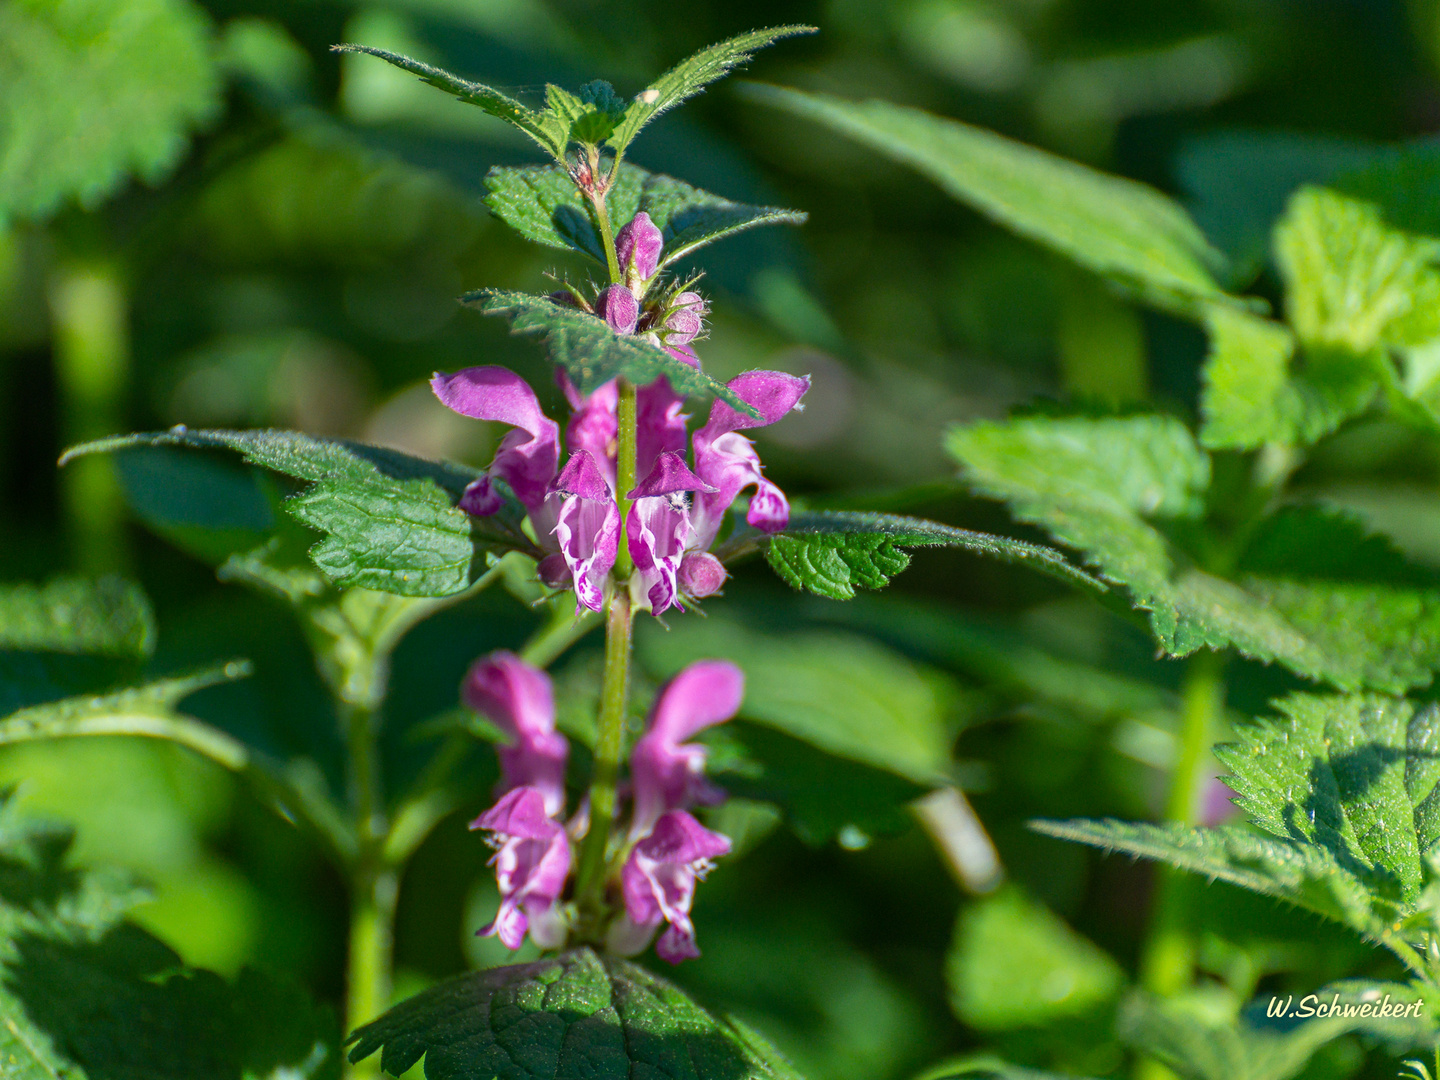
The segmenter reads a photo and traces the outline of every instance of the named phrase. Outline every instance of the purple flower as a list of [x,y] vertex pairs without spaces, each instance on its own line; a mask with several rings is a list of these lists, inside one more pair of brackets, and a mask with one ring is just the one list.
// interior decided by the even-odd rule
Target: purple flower
[[658,614],[677,604],[677,575],[693,530],[689,516],[689,504],[685,493],[694,491],[711,492],[715,490],[694,474],[676,453],[667,451],[658,456],[648,476],[626,496],[634,501],[627,520],[627,544],[642,588],[649,602],[651,611]]
[[693,816],[683,811],[671,811],[661,816],[648,836],[636,844],[621,874],[626,919],[635,930],[651,932],[663,921],[669,925],[656,944],[657,955],[673,964],[699,955],[690,915],[696,883],[711,868],[711,860],[728,853],[732,845],[727,837],[706,829]]
[[631,334],[635,331],[640,313],[638,303],[634,295],[627,286],[618,284],[609,286],[599,294],[596,305],[597,313],[617,334]]
[[473,662],[462,685],[462,700],[467,707],[491,720],[510,739],[510,744],[496,748],[503,774],[498,794],[524,787],[541,791],[546,815],[556,816],[563,811],[565,801],[564,778],[569,742],[555,731],[555,711],[550,680],[544,673],[508,651],[499,651]]
[[640,211],[615,235],[616,252],[620,267],[628,285],[633,289],[638,288],[654,276],[658,268],[663,242],[662,232],[652,221],[648,213]]
[[492,859],[502,899],[495,920],[478,932],[484,936],[495,935],[511,950],[519,948],[527,932],[543,947],[557,947],[565,941],[566,927],[556,905],[563,892],[571,864],[570,844],[565,829],[547,813],[546,795],[539,787],[521,786],[506,793],[498,803],[471,823],[470,828],[490,831],[498,850]]
[[664,328],[663,339],[667,346],[679,346],[686,345],[702,332],[708,309],[702,297],[693,291],[684,291],[675,296],[670,304],[668,312],[662,323]]
[[604,609],[605,583],[618,555],[620,517],[612,489],[606,482],[593,456],[587,450],[577,450],[570,458],[565,468],[551,485],[553,492],[563,498],[554,533],[570,573],[577,600],[577,613],[582,605],[596,611]]
[[675,676],[658,695],[644,735],[637,742],[631,754],[633,804],[631,840],[646,836],[663,814],[699,803],[713,803],[721,793],[703,777],[707,750],[703,746],[685,741],[704,729],[733,717],[740,707],[744,690],[744,676],[738,667],[726,661],[711,660],[694,663]]

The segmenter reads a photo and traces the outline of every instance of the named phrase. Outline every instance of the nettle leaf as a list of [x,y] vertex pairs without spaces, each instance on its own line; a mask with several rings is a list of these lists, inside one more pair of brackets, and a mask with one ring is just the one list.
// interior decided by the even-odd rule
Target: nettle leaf
[[249,462],[312,485],[283,504],[296,519],[325,535],[310,556],[332,582],[407,596],[448,596],[468,588],[486,571],[485,554],[496,549],[532,547],[519,530],[519,516],[513,508],[486,519],[473,518],[456,506],[466,486],[480,474],[463,466],[430,462],[390,449],[281,431],[193,431],[177,428],[167,432],[116,436],[70,449],[61,464],[81,455],[146,446],[236,450]]
[[506,1080],[531,1080],[538,1076],[628,1077],[649,1074],[687,1080],[800,1080],[792,1068],[756,1033],[732,1021],[712,1016],[671,984],[626,961],[581,948],[535,963],[494,968],[444,982],[411,998],[353,1033],[350,1060],[355,1063],[380,1050],[382,1070],[397,1077],[423,1059],[426,1080],[466,1080],[480,1076]]
[[[684,182],[622,162],[606,197],[607,211],[618,228],[640,211],[646,211],[665,237],[661,265],[668,265],[708,243],[750,228],[777,223],[799,224],[808,219],[804,212],[737,203],[695,188]],[[564,167],[550,166],[493,167],[486,175],[486,204],[499,218],[529,240],[564,250],[575,250],[604,265],[606,261],[603,246],[585,202]]]
[[[1188,1080],[1288,1080],[1301,1072],[1319,1048],[1344,1034],[1356,1031],[1386,1036],[1403,1049],[1424,1040],[1429,1033],[1425,1018],[1358,1016],[1358,1006],[1368,1001],[1379,984],[1361,985],[1337,984],[1320,990],[1316,996],[1328,1004],[1337,993],[1343,1003],[1357,1005],[1357,1016],[1329,1016],[1306,1020],[1291,1027],[1259,1026],[1243,1019],[1218,1015],[1201,1000],[1161,1000],[1140,992],[1132,996],[1120,1011],[1116,1027],[1123,1042],[1169,1066]],[[1417,991],[1399,984],[1383,984],[1385,989],[1374,1001],[1390,993],[1392,1004],[1420,1000]]]
[[0,650],[98,655],[142,661],[153,653],[156,630],[153,610],[143,591],[134,583],[112,576],[93,581],[79,578],[60,577],[40,586],[24,584],[0,585]]
[[123,1076],[186,1080],[199,1076],[222,1078],[339,1078],[339,1031],[334,1018],[296,987],[247,970],[232,984],[209,972],[187,968],[167,945],[123,918],[128,909],[145,896],[123,877],[100,871],[77,871],[64,864],[72,839],[68,829],[25,820],[8,805],[0,808],[0,854],[6,871],[6,887],[0,897],[0,1043],[4,1075],[15,1080],[81,1080]]
[[363,53],[376,57],[416,75],[423,81],[451,94],[461,101],[478,106],[488,114],[505,121],[524,133],[558,161],[563,162],[570,137],[570,123],[552,111],[537,111],[495,89],[479,83],[469,81],[417,60],[374,47],[347,43],[333,46],[332,51]]
[[1382,386],[1376,357],[1341,349],[1313,348],[1299,351],[1292,333],[1281,324],[1244,312],[1215,306],[1205,317],[1211,346],[1203,371],[1201,442],[1209,448],[1250,450],[1271,442],[1306,446],[1339,428],[1344,421],[1367,410]]
[[759,413],[729,388],[639,336],[617,334],[603,319],[544,297],[497,290],[481,290],[462,299],[486,314],[502,315],[510,321],[513,333],[540,336],[551,361],[564,367],[580,393],[588,393],[619,376],[644,386],[665,375],[676,392],[683,395],[718,398],[746,415],[759,417]]
[[1163,194],[1141,183],[1103,173],[964,123],[881,101],[858,102],[771,86],[748,87],[754,99],[822,124],[924,174],[956,198],[999,223],[1113,281],[1159,307],[1190,316],[1213,304],[1241,304],[1221,289],[1212,273],[1223,262],[1182,208]]
[[768,537],[748,528],[726,543],[726,552],[738,553],[756,544],[764,547],[766,557],[775,572],[792,587],[834,599],[853,599],[856,588],[881,589],[910,563],[905,547],[953,547],[1032,567],[1066,582],[1103,590],[1103,584],[1066,561],[1060,553],[1040,545],[903,516],[875,513],[814,511],[793,513],[785,531]]
[[155,184],[174,167],[186,150],[190,132],[213,117],[221,106],[222,79],[211,56],[209,23],[200,7],[186,0],[154,0],[138,5],[130,0],[88,0],[84,3],[11,3],[0,5],[0,225],[9,217],[33,218],[48,215],[73,198],[89,209],[108,197],[131,175]]
[[1162,416],[1097,419],[1024,418],[1001,424],[981,423],[951,430],[949,446],[971,484],[981,493],[1005,500],[1019,519],[1045,527],[1058,541],[1081,551],[1106,580],[1127,586],[1137,607],[1149,612],[1152,631],[1166,651],[1183,656],[1201,647],[1233,647],[1252,659],[1281,662],[1299,674],[1349,690],[1371,687],[1397,693],[1429,682],[1440,661],[1440,595],[1433,580],[1416,572],[1397,573],[1394,551],[1377,561],[1312,563],[1329,551],[1353,551],[1369,542],[1357,523],[1334,513],[1283,511],[1262,522],[1232,581],[1198,569],[1167,533],[1193,530],[1202,512],[1210,462],[1181,423]]
[[756,51],[786,37],[817,32],[815,26],[789,25],[750,31],[704,49],[672,68],[639,94],[626,110],[609,141],[616,154],[622,154],[639,131],[655,117],[701,91],[707,85],[726,76],[734,68],[749,61]]

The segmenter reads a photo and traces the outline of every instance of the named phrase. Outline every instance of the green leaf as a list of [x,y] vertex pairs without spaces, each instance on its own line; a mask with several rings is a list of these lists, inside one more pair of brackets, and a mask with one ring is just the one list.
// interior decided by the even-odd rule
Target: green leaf
[[536,111],[493,88],[466,80],[420,61],[378,48],[348,43],[332,46],[333,51],[362,53],[374,56],[416,75],[423,81],[451,94],[461,101],[478,106],[488,114],[503,120],[523,132],[554,158],[563,163],[570,136],[570,124],[552,111]]
[[617,154],[622,154],[639,131],[655,117],[699,92],[707,85],[727,75],[732,69],[749,61],[755,51],[785,37],[816,32],[816,28],[802,25],[790,25],[751,31],[700,51],[667,72],[639,94],[629,106],[609,141]]
[[951,430],[948,444],[974,489],[1006,501],[1017,518],[1044,527],[1060,542],[1080,550],[1107,580],[1127,586],[1137,607],[1150,613],[1151,630],[1166,651],[1183,656],[1201,647],[1234,647],[1245,655],[1265,661],[1279,660],[1301,675],[1350,690],[1368,687],[1397,692],[1430,682],[1440,659],[1440,594],[1433,580],[1395,577],[1394,570],[1335,561],[1303,571],[1308,561],[1329,551],[1353,551],[1365,536],[1356,523],[1334,514],[1281,512],[1261,522],[1231,581],[1202,571],[1170,537],[1195,532],[1209,478],[1209,461],[1180,422],[1155,415],[1118,418],[1023,418],[1001,424],[979,423]]
[[[1403,1046],[1415,1044],[1427,1034],[1424,1019],[1340,1015],[1306,1020],[1289,1028],[1261,1027],[1236,1017],[1218,1016],[1199,1001],[1158,999],[1138,992],[1122,1008],[1117,1026],[1121,1039],[1146,1055],[1158,1059],[1189,1080],[1287,1080],[1300,1074],[1319,1047],[1351,1031],[1388,1035]],[[1394,1003],[1418,1001],[1416,991],[1398,984],[1339,985],[1325,988],[1315,996],[1328,1004],[1338,992],[1343,1004],[1363,1004],[1378,986],[1385,986],[1377,1001],[1389,992]]]
[[[750,228],[777,223],[802,224],[808,217],[802,212],[736,203],[660,174],[653,174],[628,163],[621,163],[606,197],[607,208],[613,222],[624,225],[639,211],[646,211],[664,236],[663,267],[713,241]],[[489,192],[484,202],[500,219],[531,241],[560,249],[580,251],[602,265],[606,262],[603,246],[585,202],[565,169],[557,165],[516,167],[494,166],[484,178]]]
[[112,195],[131,174],[150,184],[158,183],[185,154],[190,132],[214,116],[221,105],[221,79],[210,53],[208,20],[200,7],[186,0],[82,0],[70,3],[7,3],[0,6],[0,227],[9,217],[46,217],[72,198],[89,209]]
[[5,865],[6,887],[0,895],[0,1061],[4,1076],[16,1080],[82,1080],[126,1076],[157,1080],[250,1077],[277,1080],[339,1076],[339,1034],[333,1017],[312,1003],[300,989],[248,970],[232,985],[212,973],[183,967],[179,957],[159,940],[123,919],[127,910],[144,896],[126,880],[111,873],[69,869],[64,860],[72,839],[67,829],[24,820],[8,805],[0,808],[0,857]]
[[510,321],[513,333],[540,336],[550,360],[564,367],[581,393],[588,393],[616,377],[624,377],[638,385],[646,385],[665,375],[676,392],[683,395],[718,398],[749,417],[760,415],[732,390],[641,337],[617,334],[600,318],[543,297],[496,290],[482,290],[462,298],[487,314],[503,315]]
[[1381,386],[1374,358],[1339,349],[1312,348],[1297,355],[1295,338],[1285,326],[1238,310],[1215,307],[1205,316],[1211,344],[1203,372],[1201,441],[1209,448],[1250,450],[1271,442],[1303,446],[1312,444],[1370,406]]
[[134,583],[112,576],[93,581],[62,576],[40,586],[21,584],[0,586],[0,649],[77,654],[92,654],[144,661],[154,650],[155,626],[153,611],[143,591]]
[[817,511],[793,513],[785,531],[767,537],[752,529],[744,529],[725,543],[725,557],[733,557],[753,545],[763,546],[770,565],[792,587],[834,599],[853,599],[857,587],[880,589],[909,565],[905,547],[956,547],[1010,562],[1027,565],[1064,581],[1104,591],[1104,584],[1068,563],[1060,553],[1041,545],[897,515],[857,512]]
[[971,125],[881,101],[858,102],[771,86],[747,87],[754,99],[822,124],[926,175],[951,195],[1008,228],[1054,250],[1162,308],[1191,316],[1213,304],[1240,304],[1221,289],[1211,272],[1222,262],[1181,206],[1147,185],[1099,172]]
[[352,1063],[381,1050],[381,1068],[397,1077],[423,1058],[426,1080],[469,1080],[474,1077],[527,1080],[540,1076],[630,1077],[649,1074],[685,1080],[798,1080],[798,1076],[755,1032],[707,1013],[673,985],[628,962],[582,948],[536,963],[495,968],[443,982],[400,1004],[350,1036]]
[[485,554],[495,549],[532,547],[519,528],[520,511],[512,507],[488,519],[475,519],[456,506],[465,488],[479,474],[460,466],[430,462],[388,449],[282,431],[190,431],[179,427],[168,432],[115,436],[70,449],[61,464],[81,455],[147,446],[234,450],[252,463],[312,485],[283,504],[293,517],[325,535],[309,554],[331,582],[408,596],[448,596],[467,590],[486,571]]
[[1096,1013],[1117,997],[1126,979],[1116,960],[1071,928],[1052,911],[1012,885],[963,907],[945,967],[955,1013],[969,1026],[986,1032],[1047,1024],[1055,1019]]
[[1012,1064],[987,1054],[979,1054],[950,1059],[924,1071],[914,1080],[958,1080],[962,1077],[982,1076],[994,1077],[998,1080],[1088,1080],[1071,1074],[1045,1071]]

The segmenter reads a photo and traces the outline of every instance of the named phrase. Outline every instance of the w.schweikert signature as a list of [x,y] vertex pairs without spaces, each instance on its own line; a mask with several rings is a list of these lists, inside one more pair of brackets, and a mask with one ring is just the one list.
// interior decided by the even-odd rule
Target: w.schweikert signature
[[1297,1004],[1293,995],[1272,997],[1266,1008],[1266,1016],[1273,1018],[1368,1017],[1417,1017],[1421,1015],[1423,1001],[1403,1002],[1392,1002],[1389,994],[1378,1000],[1343,1001],[1338,993],[1326,1002],[1313,993],[1302,997]]

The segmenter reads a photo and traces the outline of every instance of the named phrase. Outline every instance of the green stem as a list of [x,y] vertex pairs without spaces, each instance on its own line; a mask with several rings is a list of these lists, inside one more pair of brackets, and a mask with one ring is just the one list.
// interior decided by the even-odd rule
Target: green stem
[[[1165,809],[1165,819],[1192,827],[1199,822],[1201,797],[1211,750],[1224,710],[1223,655],[1203,650],[1189,660],[1182,688],[1182,724]],[[1193,921],[1197,883],[1193,876],[1164,866],[1159,870],[1154,915],[1140,961],[1140,983],[1148,992],[1169,998],[1182,992],[1193,983],[1197,949]],[[1163,1080],[1174,1075],[1159,1062],[1147,1058],[1139,1061],[1136,1080]]]
[[636,387],[624,378],[617,380],[618,392],[617,488],[616,499],[620,517],[621,529],[615,571],[616,580],[624,585],[630,577],[633,567],[628,545],[627,528],[631,500],[626,496],[635,488],[637,481],[637,441],[636,436],[637,408]]
[[611,284],[620,284],[622,279],[616,251],[613,231],[610,220],[605,196],[591,194],[590,199],[606,258]]
[[[393,959],[393,925],[399,880],[397,871],[384,857],[389,826],[384,813],[378,759],[379,714],[375,708],[357,703],[342,704],[350,770],[349,793],[359,851],[350,869],[351,913],[345,1025],[348,1032],[380,1015],[389,1006]],[[369,1059],[357,1065],[347,1066],[346,1078],[379,1076],[378,1061]]]

